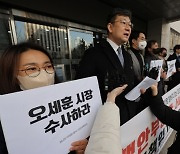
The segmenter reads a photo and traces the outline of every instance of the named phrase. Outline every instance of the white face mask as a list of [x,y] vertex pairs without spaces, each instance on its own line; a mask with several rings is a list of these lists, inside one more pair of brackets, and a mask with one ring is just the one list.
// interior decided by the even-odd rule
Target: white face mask
[[40,74],[36,77],[31,77],[27,76],[21,77],[23,76],[18,76],[17,79],[18,79],[20,84],[20,88],[23,90],[26,90],[36,88],[50,85],[54,84],[54,73],[52,74],[48,74],[45,70],[41,70]]
[[139,50],[144,50],[147,44],[147,42],[146,41],[143,41],[139,42],[138,46]]

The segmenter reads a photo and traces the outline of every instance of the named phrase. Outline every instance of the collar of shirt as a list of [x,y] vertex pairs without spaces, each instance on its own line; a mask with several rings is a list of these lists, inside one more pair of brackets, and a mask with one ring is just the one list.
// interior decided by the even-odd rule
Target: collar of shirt
[[106,42],[110,42],[109,43],[112,47],[117,55],[118,55],[118,51],[117,50],[120,46],[121,48],[121,45],[119,46],[111,40],[109,38],[105,39],[108,41]]

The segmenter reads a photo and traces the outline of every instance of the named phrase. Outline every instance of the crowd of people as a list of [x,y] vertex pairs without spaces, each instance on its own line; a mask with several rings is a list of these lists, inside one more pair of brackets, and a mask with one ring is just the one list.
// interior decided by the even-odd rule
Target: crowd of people
[[[99,111],[90,135],[90,139],[81,139],[83,140],[73,142],[70,148],[71,153],[84,154],[102,154],[100,153],[116,154],[121,153],[120,130],[120,126],[127,122],[146,107],[149,106],[154,114],[164,123],[179,131],[180,125],[179,120],[180,116],[178,111],[175,111],[164,105],[161,96],[165,94],[166,91],[172,89],[180,83],[180,45],[176,45],[173,50],[175,52],[167,58],[167,48],[159,48],[157,40],[151,40],[147,41],[145,32],[132,30],[133,26],[131,22],[131,11],[119,8],[114,10],[108,17],[107,22],[107,39],[103,40],[95,46],[85,51],[84,55],[80,62],[78,72],[77,70],[75,79],[78,79],[93,76],[97,76],[103,105]],[[54,68],[52,59],[48,52],[38,45],[27,42],[13,45],[6,49],[0,58],[0,95],[2,95],[54,84],[59,83]],[[161,70],[161,76],[158,85],[152,85],[150,89],[142,91],[142,96],[133,102],[126,99],[125,95],[146,77],[150,71],[150,64],[152,60],[163,60],[163,65]],[[167,61],[171,60],[176,60],[176,71],[168,80],[166,79]],[[0,126],[0,154],[8,154],[8,152],[1,125]],[[180,137],[178,136],[175,142],[168,152],[175,154],[179,152]],[[129,40],[130,47],[124,47]],[[168,88],[164,88],[167,83]]]

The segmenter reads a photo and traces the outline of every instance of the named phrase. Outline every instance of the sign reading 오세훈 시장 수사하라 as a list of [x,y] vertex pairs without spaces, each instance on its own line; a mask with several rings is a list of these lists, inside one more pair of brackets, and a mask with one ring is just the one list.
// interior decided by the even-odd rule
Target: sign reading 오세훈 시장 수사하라
[[98,82],[96,77],[90,77],[82,79],[67,82],[45,87],[38,88],[10,94],[0,96],[0,116],[4,134],[8,150],[10,154],[61,154],[68,154],[72,142],[88,137],[90,133],[97,111],[99,107],[102,103],[99,90]]

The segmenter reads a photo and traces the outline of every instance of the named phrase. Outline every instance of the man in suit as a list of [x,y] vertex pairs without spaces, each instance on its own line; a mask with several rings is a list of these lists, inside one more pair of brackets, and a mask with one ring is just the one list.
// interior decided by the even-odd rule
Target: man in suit
[[124,50],[123,45],[125,43],[128,41],[131,31],[132,26],[131,19],[131,12],[127,10],[121,9],[114,9],[112,13],[108,16],[107,25],[108,35],[107,39],[102,41],[94,47],[86,50],[84,55],[80,63],[79,68],[76,74],[76,79],[86,77],[93,76],[97,76],[101,93],[102,101],[105,102],[107,94],[107,92],[120,85],[128,84],[128,86],[121,96],[116,97],[116,105],[120,108],[121,120],[121,125],[123,124],[133,117],[136,113],[136,104],[125,99],[124,95],[133,88],[134,84],[134,75],[132,58],[128,52]]
[[173,88],[179,84],[180,82],[180,45],[178,44],[179,45],[175,45],[173,49],[174,53],[168,57],[167,61],[176,60],[175,67],[176,65],[176,73],[175,73],[170,77],[168,85],[168,90],[172,89]]

